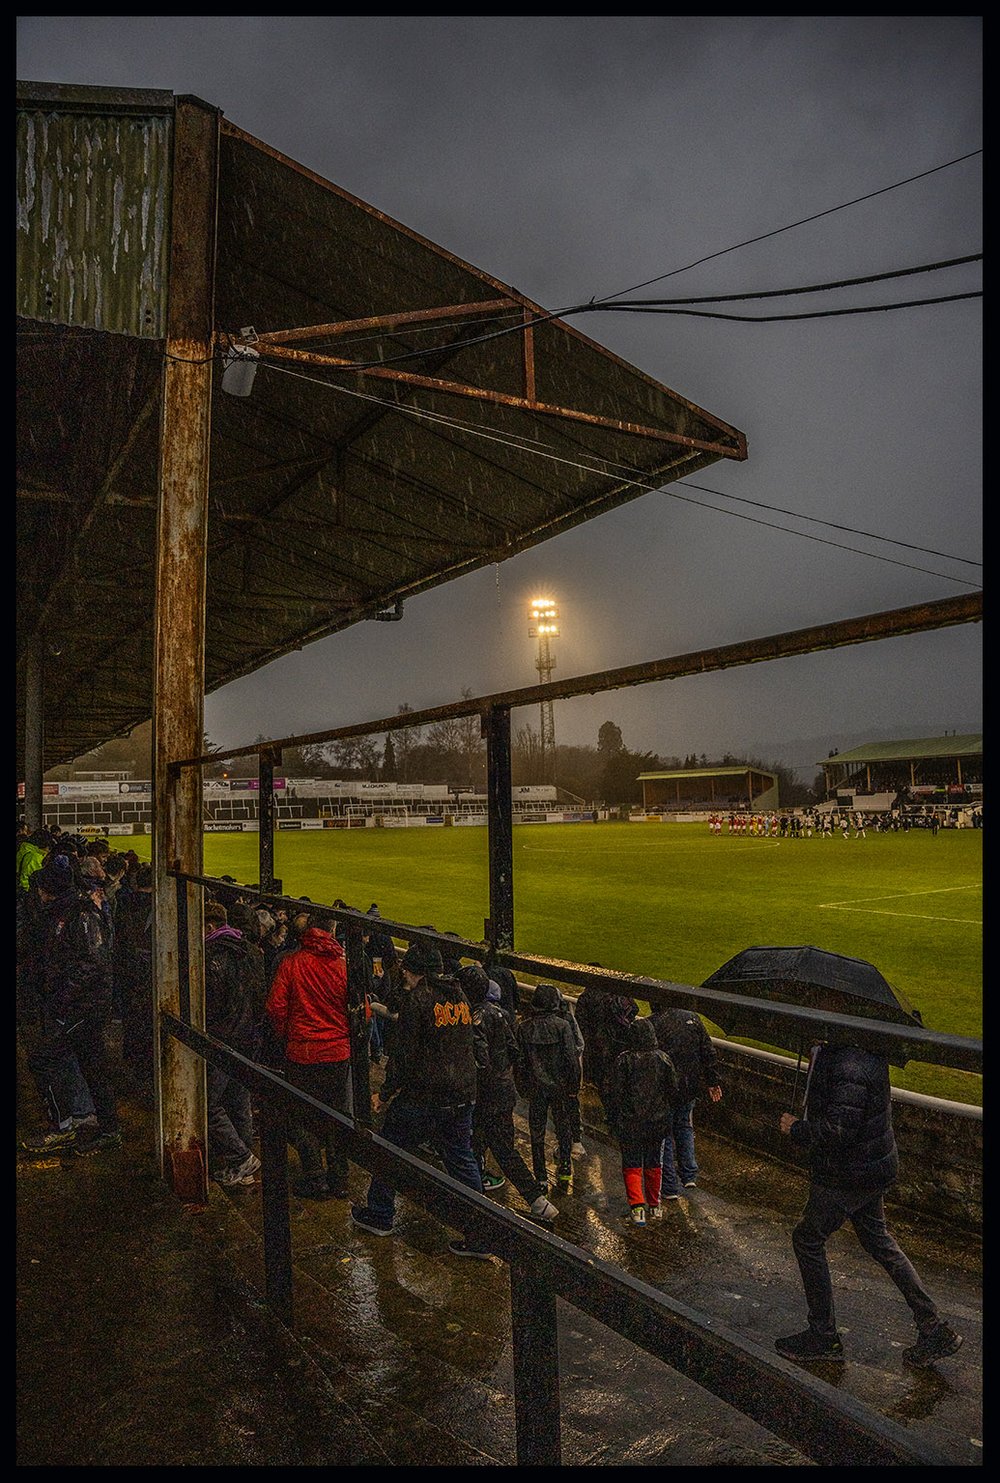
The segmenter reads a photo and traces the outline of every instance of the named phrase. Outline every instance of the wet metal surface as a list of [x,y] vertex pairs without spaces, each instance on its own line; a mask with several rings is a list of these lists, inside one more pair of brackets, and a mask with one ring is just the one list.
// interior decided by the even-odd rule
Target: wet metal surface
[[[259,1185],[213,1193],[206,1211],[188,1215],[148,1170],[148,1114],[132,1101],[125,1103],[127,1146],[104,1161],[67,1159],[20,1165],[21,1464],[289,1464],[514,1465],[515,1443],[508,1272],[500,1262],[462,1262],[446,1252],[451,1232],[404,1199],[399,1202],[396,1235],[380,1241],[352,1225],[345,1202],[290,1201],[295,1285],[295,1339],[259,1308],[264,1286]],[[642,1230],[627,1226],[618,1154],[597,1130],[585,1127],[586,1154],[577,1160],[574,1193],[561,1199],[557,1232],[764,1346],[804,1325],[803,1303],[788,1236],[805,1198],[804,1180],[706,1135],[699,1136],[700,1187],[667,1207],[662,1224]],[[814,1374],[931,1443],[956,1466],[981,1464],[981,1252],[974,1242],[893,1222],[894,1229],[948,1318],[966,1335],[961,1354],[926,1372],[907,1370],[898,1357],[913,1331],[902,1299],[846,1231],[832,1238],[831,1261],[847,1359],[839,1374],[817,1365]],[[802,1466],[807,1461],[788,1445],[562,1301],[558,1306],[563,1457],[565,1465]],[[368,1178],[352,1167],[351,1197],[363,1200]],[[493,1197],[521,1209],[519,1197],[505,1187]]]

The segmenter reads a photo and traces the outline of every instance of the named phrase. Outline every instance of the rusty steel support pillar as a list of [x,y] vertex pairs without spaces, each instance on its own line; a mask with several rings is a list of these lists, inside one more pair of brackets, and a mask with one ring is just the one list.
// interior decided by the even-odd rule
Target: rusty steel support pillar
[[489,903],[490,911],[488,936],[492,947],[514,949],[514,919],[510,708],[492,706],[482,717],[482,731],[487,743],[489,886]]
[[30,833],[42,826],[44,726],[43,721],[43,665],[41,640],[37,636],[30,641],[25,656],[24,751],[24,817]]
[[166,873],[171,868],[202,875],[203,847],[201,768],[171,769],[172,760],[199,755],[204,745],[204,645],[210,415],[211,408],[219,113],[196,99],[178,97],[175,104],[167,328],[159,448],[154,641],[153,745],[154,765],[154,913],[156,1122],[161,1170],[183,1200],[202,1203],[207,1197],[207,1120],[204,1060],[160,1030],[159,1009],[180,1014],[181,983],[187,979],[191,1025],[204,1027],[203,914],[200,888],[187,884],[187,913],[178,914],[175,884]]

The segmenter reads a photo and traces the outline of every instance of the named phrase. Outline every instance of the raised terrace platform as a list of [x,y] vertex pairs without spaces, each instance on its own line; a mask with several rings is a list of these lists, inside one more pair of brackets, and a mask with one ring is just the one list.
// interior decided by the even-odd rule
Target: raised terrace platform
[[[451,1232],[404,1200],[395,1237],[378,1241],[352,1225],[346,1204],[292,1201],[295,1332],[279,1325],[263,1304],[260,1186],[223,1192],[213,1184],[208,1207],[184,1208],[154,1174],[150,1113],[140,1100],[125,1096],[125,1148],[102,1159],[55,1159],[18,1166],[19,1466],[515,1465],[508,1274],[501,1262],[465,1263],[446,1253]],[[587,1155],[577,1160],[575,1193],[562,1201],[557,1233],[762,1346],[802,1325],[802,1299],[788,1236],[805,1198],[803,1177],[704,1132],[699,1136],[700,1187],[670,1206],[659,1228],[629,1229],[617,1153],[585,1105]],[[830,1243],[847,1359],[839,1375],[814,1366],[815,1375],[932,1445],[953,1466],[982,1464],[982,1251],[976,1239],[925,1219],[914,1225],[899,1215],[893,1227],[945,1312],[967,1339],[959,1355],[928,1371],[908,1371],[898,1356],[913,1335],[905,1305],[847,1232]],[[565,1465],[801,1466],[805,1458],[711,1395],[571,1308],[559,1303],[563,1456]],[[19,1134],[33,1127],[33,1093],[22,1085]],[[351,1168],[352,1197],[363,1197],[367,1176]],[[494,1197],[518,1209],[518,1197],[505,1187]]]

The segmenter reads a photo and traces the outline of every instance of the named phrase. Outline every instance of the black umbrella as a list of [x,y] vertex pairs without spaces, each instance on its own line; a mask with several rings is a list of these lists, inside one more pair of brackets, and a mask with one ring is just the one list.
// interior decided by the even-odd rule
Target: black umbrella
[[[894,989],[871,963],[810,946],[793,947],[753,947],[741,951],[704,981],[703,987],[794,1006],[875,1019],[881,1022],[921,1027],[921,1018],[900,992]],[[777,1020],[766,1022],[734,1006],[717,1006],[705,1012],[727,1035],[756,1039],[800,1054],[811,1033],[807,1028]],[[905,1066],[908,1056],[905,1044],[885,1045],[883,1053],[896,1064]]]

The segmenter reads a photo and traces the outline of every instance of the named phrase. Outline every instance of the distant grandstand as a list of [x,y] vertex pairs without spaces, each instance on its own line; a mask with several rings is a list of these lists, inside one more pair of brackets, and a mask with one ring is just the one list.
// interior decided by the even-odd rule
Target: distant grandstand
[[889,808],[896,803],[913,804],[957,805],[982,800],[982,734],[976,734],[870,744],[829,756],[818,764],[823,769],[827,799],[864,808]]
[[641,773],[638,780],[643,784],[643,806],[646,814],[664,814],[722,808],[726,809],[765,810],[779,807],[778,782],[776,774],[743,764],[735,766]]
[[[275,778],[277,829],[305,829],[486,824],[487,796],[457,785]],[[121,835],[151,833],[153,786],[149,780],[119,780],[107,777],[43,784],[43,818],[46,825],[57,823],[70,833]],[[206,779],[203,784],[203,814],[207,832],[253,832],[259,827],[257,779]],[[549,785],[519,785],[512,788],[514,819],[518,823],[574,821],[582,817],[574,800],[569,813],[560,807],[557,787]]]

